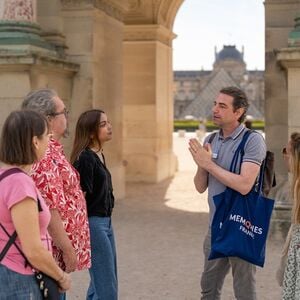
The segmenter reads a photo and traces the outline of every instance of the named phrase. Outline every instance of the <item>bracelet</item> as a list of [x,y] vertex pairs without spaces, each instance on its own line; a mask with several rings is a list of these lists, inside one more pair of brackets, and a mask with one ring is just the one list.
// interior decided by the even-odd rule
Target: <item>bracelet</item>
[[61,277],[56,281],[60,282],[64,282],[65,278],[65,273],[63,270],[63,273]]

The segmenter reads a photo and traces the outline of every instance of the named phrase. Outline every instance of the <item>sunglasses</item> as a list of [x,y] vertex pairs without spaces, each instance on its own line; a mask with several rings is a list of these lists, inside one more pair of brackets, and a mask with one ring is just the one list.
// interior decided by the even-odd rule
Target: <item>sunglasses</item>
[[287,150],[285,146],[282,150],[282,154],[285,155],[287,155]]

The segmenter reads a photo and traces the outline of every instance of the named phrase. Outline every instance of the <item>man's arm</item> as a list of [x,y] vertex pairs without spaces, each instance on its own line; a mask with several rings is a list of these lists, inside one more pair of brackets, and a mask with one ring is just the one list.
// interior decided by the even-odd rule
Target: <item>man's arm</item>
[[204,169],[198,166],[197,172],[194,177],[194,184],[196,189],[199,193],[203,193],[207,189],[208,183],[208,172]]
[[[192,146],[193,141],[196,142],[196,145],[202,147],[200,143],[195,139],[192,139],[189,144],[189,149],[192,155],[194,160],[197,165],[198,166],[197,171],[194,177],[194,183],[196,190],[200,193],[201,193],[205,192],[208,186],[208,173],[204,168],[200,167],[195,158],[193,154],[193,152],[191,148]],[[209,151],[209,150],[205,145],[204,147],[205,149]]]
[[75,271],[77,266],[77,259],[74,248],[73,247],[70,240],[67,235],[65,229],[64,229],[62,220],[57,209],[50,209],[51,217],[51,218],[48,229],[49,233],[51,236],[55,245],[61,249],[63,253],[63,259],[66,266],[66,270],[64,270],[68,273]]
[[240,174],[236,174],[226,170],[222,168],[216,164],[211,160],[207,165],[207,171],[219,181],[226,186],[231,188],[235,190],[244,195],[249,193],[254,184],[259,172],[260,168],[258,164],[251,162],[243,162],[241,168]]
[[247,194],[251,190],[258,175],[260,167],[259,164],[252,162],[247,161],[242,163],[241,170],[240,174],[236,174],[222,168],[212,161],[211,156],[211,150],[209,145],[204,147],[195,139],[191,139],[189,145],[190,143],[190,148],[189,148],[194,160],[198,166],[198,168],[202,168],[208,172],[224,185],[229,187],[243,194]]

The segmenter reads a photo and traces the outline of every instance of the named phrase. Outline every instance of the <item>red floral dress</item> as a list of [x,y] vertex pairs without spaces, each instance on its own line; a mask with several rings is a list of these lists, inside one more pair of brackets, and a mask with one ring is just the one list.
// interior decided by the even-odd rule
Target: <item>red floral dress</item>
[[[86,203],[83,193],[80,187],[80,183],[79,174],[67,160],[64,153],[62,145],[57,141],[51,139],[44,158],[40,162],[33,165],[31,176],[35,182],[37,187],[41,193],[50,209],[57,209],[63,222],[65,230],[76,252],[78,265],[77,270],[90,268],[91,264],[90,236],[87,216]],[[53,256],[59,264],[61,268],[65,269],[65,265],[63,260],[62,251],[53,242]]]

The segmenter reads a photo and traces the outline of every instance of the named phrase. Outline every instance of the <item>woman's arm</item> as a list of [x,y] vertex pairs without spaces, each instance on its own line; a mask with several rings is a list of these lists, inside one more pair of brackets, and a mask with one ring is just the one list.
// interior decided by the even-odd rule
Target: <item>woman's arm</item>
[[32,266],[58,281],[61,288],[64,291],[70,289],[70,276],[58,267],[51,253],[43,245],[41,241],[37,205],[36,201],[30,198],[25,198],[25,199],[12,206],[11,211],[12,218],[17,234],[20,240],[23,252]]

